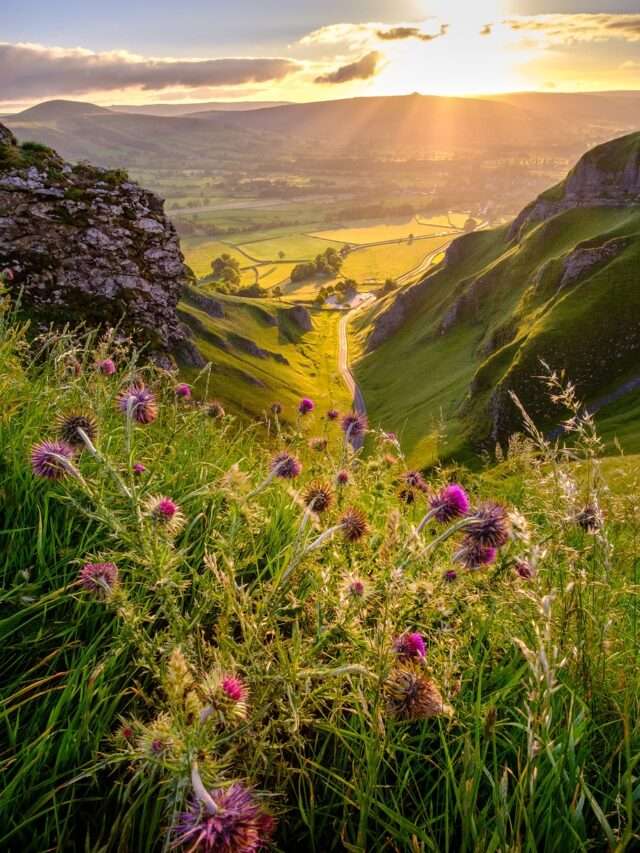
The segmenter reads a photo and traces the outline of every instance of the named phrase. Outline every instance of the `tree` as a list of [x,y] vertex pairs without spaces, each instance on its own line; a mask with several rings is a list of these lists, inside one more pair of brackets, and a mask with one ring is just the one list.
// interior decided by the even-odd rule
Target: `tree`
[[240,266],[238,261],[227,253],[223,253],[212,261],[211,266],[214,279],[225,283],[232,286],[237,286],[240,282]]
[[278,258],[281,260],[285,258],[285,252],[281,250],[278,253]]
[[282,296],[282,291],[280,286],[275,286],[272,291],[273,296],[279,300]]

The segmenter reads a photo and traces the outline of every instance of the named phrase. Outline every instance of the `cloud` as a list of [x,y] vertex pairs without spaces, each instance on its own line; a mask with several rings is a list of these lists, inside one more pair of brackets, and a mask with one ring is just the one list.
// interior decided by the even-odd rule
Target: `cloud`
[[492,25],[490,24],[485,24],[480,31],[480,35],[485,36],[491,35],[492,33]]
[[401,26],[397,26],[384,30],[376,30],[376,36],[382,40],[400,40],[414,38],[427,42],[432,41],[447,34],[448,24],[441,24],[439,32],[433,34],[425,33],[417,27]]
[[372,51],[354,62],[344,65],[334,71],[316,77],[314,82],[322,84],[339,84],[355,80],[369,79],[377,73],[378,65],[382,58],[382,54],[377,51]]
[[72,95],[92,92],[138,88],[144,90],[160,90],[171,87],[232,86],[278,80],[302,68],[301,63],[285,58],[234,58],[179,60],[164,58],[147,58],[120,51],[98,53],[80,48],[68,49],[46,47],[38,44],[0,42],[0,77],[3,97],[8,100],[21,98]]
[[573,14],[555,14],[528,16],[514,16],[501,22],[511,30],[539,33],[547,37],[550,41],[570,44],[577,42],[599,42],[614,39],[621,39],[633,42],[640,41],[640,14],[630,14],[577,13]]

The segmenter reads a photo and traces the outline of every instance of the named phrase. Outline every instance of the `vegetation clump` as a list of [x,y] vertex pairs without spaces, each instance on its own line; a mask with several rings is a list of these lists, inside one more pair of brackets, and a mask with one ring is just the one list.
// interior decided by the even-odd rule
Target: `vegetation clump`
[[[2,604],[0,615],[3,717],[1,845],[3,849],[256,851],[260,849],[399,850],[631,849],[638,841],[637,758],[640,744],[636,488],[607,489],[598,459],[599,443],[588,415],[572,417],[573,450],[549,446],[537,432],[515,438],[499,466],[476,474],[463,469],[409,470],[399,440],[348,414],[330,417],[308,397],[295,412],[275,403],[251,426],[224,411],[207,370],[190,382],[197,394],[178,393],[175,375],[145,363],[111,332],[79,340],[64,332],[44,334],[30,345],[4,299],[0,316]],[[413,484],[413,502],[398,500],[398,482]],[[366,442],[358,451],[349,442],[356,423]]]

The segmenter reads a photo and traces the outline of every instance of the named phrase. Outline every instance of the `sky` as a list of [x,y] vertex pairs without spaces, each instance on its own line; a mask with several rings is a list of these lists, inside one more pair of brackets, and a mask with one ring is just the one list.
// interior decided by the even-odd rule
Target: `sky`
[[359,96],[419,93],[459,96],[529,90],[546,91],[585,91],[640,88],[640,0],[394,0],[181,0],[1,0],[0,59],[0,109],[16,109],[53,98],[91,101],[102,105],[237,100],[308,101]]

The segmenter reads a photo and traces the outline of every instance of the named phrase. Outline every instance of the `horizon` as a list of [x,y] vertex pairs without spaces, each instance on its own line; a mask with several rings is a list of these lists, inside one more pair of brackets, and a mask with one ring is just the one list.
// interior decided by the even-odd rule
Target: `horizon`
[[202,0],[190,0],[177,12],[168,2],[128,4],[115,0],[109,10],[87,9],[79,0],[46,3],[41,0],[9,0],[4,37],[0,44],[0,111],[14,112],[51,99],[92,102],[99,106],[261,101],[313,102],[357,97],[418,94],[446,97],[475,97],[530,92],[582,93],[640,90],[640,14],[634,2],[558,0],[480,0],[471,7],[462,0],[374,0],[325,3],[322,9],[288,0],[280,3],[245,0],[232,9],[211,7]]

